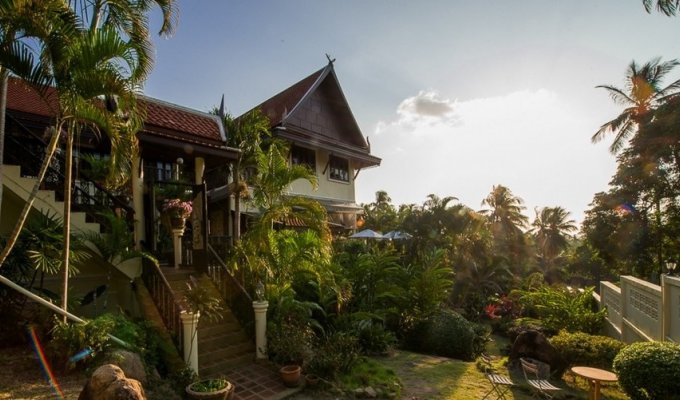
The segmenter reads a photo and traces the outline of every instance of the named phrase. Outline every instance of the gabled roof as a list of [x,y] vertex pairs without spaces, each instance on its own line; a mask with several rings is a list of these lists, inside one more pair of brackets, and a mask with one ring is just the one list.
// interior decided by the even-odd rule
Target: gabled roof
[[334,154],[352,159],[361,167],[379,166],[381,159],[370,154],[370,148],[357,123],[341,88],[333,67],[333,63],[329,62],[325,67],[317,71],[255,107],[260,109],[270,120],[271,127],[274,134],[298,144],[324,149]]
[[[169,137],[182,141],[207,145],[212,147],[219,146],[225,146],[226,140],[222,124],[216,116],[149,97],[140,95],[137,102],[145,108],[146,114],[142,135],[149,135]],[[19,78],[11,77],[8,83],[7,110],[51,118],[55,117],[58,104],[55,87],[47,88],[43,96]]]

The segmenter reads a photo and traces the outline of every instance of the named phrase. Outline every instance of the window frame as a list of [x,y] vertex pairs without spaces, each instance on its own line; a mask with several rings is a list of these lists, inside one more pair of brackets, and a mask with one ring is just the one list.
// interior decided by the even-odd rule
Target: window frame
[[[348,159],[330,154],[329,157],[329,166],[328,179],[331,180],[344,183],[350,183],[351,181],[349,160]],[[345,176],[343,179],[343,175]]]
[[[301,165],[309,167],[311,171],[315,174],[317,169],[316,164],[316,150],[293,144],[290,149],[290,161],[291,165]],[[296,160],[295,156],[294,154],[296,150],[303,152],[302,157]]]

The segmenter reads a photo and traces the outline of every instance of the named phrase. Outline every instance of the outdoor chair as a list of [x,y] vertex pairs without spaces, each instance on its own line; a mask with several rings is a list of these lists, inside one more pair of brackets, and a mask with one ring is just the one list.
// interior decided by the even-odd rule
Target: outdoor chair
[[524,358],[520,358],[523,373],[527,383],[531,386],[533,397],[542,397],[546,399],[552,399],[553,395],[550,393],[555,392],[563,390],[562,389],[553,385],[546,379],[541,379],[539,376],[538,365]]
[[510,378],[506,376],[494,373],[491,362],[492,358],[482,353],[481,359],[484,363],[486,368],[485,372],[485,376],[492,386],[491,390],[482,398],[482,400],[486,399],[489,395],[495,394],[497,399],[501,399],[506,400],[505,394],[509,391],[512,386],[514,386],[514,382]]

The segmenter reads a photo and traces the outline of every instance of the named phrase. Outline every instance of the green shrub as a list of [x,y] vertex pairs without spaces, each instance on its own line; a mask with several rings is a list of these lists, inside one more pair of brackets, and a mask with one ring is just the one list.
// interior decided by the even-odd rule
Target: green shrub
[[625,347],[624,343],[615,339],[604,336],[590,335],[582,332],[570,333],[562,330],[559,334],[551,338],[550,341],[565,362],[568,366],[579,365],[586,365],[611,370],[614,359],[621,349]]
[[105,318],[99,318],[83,323],[64,323],[55,316],[55,324],[51,332],[52,337],[47,347],[54,364],[66,368],[72,368],[76,366],[69,362],[69,358],[80,352],[89,349],[91,356],[95,357],[103,352],[110,345],[108,335],[112,332],[115,324],[111,319]]
[[430,317],[415,324],[405,337],[405,346],[412,350],[465,360],[473,360],[483,352],[489,333],[483,326],[472,323],[457,313],[450,310],[441,310]]
[[354,329],[358,338],[358,342],[361,349],[364,354],[386,354],[396,343],[396,338],[393,332],[386,329],[382,324],[374,322],[370,320],[364,320],[357,324],[357,325]]
[[342,373],[349,372],[360,357],[358,341],[356,337],[346,332],[335,332],[321,339],[314,350],[314,354],[310,362],[306,367],[307,372],[312,373],[326,379],[334,379],[337,373]]
[[549,331],[558,332],[563,329],[572,332],[584,332],[594,334],[600,332],[604,324],[606,310],[596,310],[596,305],[593,296],[594,287],[588,288],[582,292],[557,287],[541,286],[535,289],[524,291],[519,291],[520,301],[529,315],[533,314],[542,321],[543,326]]
[[614,360],[614,369],[619,377],[619,384],[632,400],[663,399],[667,400],[680,399],[680,344],[665,342],[641,342],[632,344],[621,350]]

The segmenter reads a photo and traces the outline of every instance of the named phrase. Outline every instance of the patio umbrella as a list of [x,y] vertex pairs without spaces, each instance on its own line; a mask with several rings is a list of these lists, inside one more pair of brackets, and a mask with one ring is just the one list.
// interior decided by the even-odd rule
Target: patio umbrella
[[383,235],[384,238],[394,240],[405,240],[410,239],[414,236],[406,232],[398,231],[391,231]]
[[350,238],[354,238],[373,239],[384,239],[384,236],[378,232],[369,229],[365,229],[350,236]]

